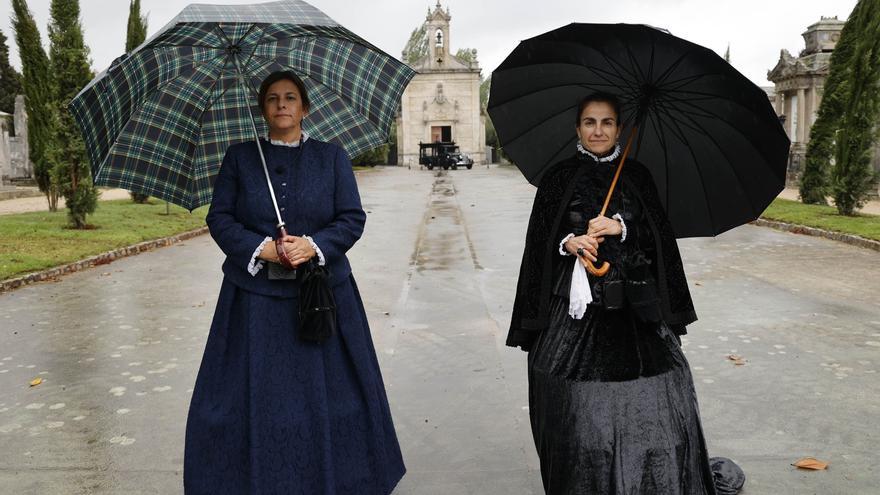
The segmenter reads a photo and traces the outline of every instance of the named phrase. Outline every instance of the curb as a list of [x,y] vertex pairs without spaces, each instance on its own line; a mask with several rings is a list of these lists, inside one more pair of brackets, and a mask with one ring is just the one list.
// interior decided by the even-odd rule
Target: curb
[[754,225],[766,227],[793,233],[825,238],[836,241],[859,247],[880,251],[880,241],[869,239],[854,235],[795,224],[760,218],[750,223]]
[[44,281],[52,281],[63,275],[80,271],[100,265],[108,264],[118,259],[135,255],[158,248],[172,245],[204,234],[208,232],[208,226],[200,228],[172,236],[139,243],[110,251],[78,261],[4,281],[0,281],[0,294],[28,285]]

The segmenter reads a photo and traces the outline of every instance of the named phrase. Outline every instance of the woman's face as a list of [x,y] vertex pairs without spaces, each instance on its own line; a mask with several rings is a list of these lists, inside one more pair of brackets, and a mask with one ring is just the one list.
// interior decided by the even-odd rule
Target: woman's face
[[291,80],[283,79],[271,84],[267,90],[264,105],[263,112],[271,133],[283,133],[298,128],[307,111],[303,106],[301,96],[298,88]]
[[606,102],[590,102],[582,111],[577,129],[577,133],[581,143],[588,151],[598,155],[602,155],[612,150],[616,144],[620,133],[620,129],[617,116],[612,105]]

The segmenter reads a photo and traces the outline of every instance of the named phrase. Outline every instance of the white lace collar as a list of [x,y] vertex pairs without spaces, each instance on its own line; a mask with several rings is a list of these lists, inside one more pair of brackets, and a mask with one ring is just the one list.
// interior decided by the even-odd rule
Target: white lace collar
[[615,145],[614,151],[610,154],[601,158],[584,148],[580,142],[577,142],[577,148],[578,152],[587,156],[600,163],[605,162],[610,162],[616,159],[620,154],[621,148],[619,143]]
[[304,143],[309,137],[305,130],[302,130],[301,133],[302,135],[301,140],[292,142],[284,142],[286,141],[272,139],[267,137],[270,143],[274,145],[290,147],[299,147],[301,142]]

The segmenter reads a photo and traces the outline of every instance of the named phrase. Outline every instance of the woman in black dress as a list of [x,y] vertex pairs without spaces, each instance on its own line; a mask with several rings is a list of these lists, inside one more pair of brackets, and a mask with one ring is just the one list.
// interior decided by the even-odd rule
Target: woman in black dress
[[[611,95],[593,95],[580,102],[576,126],[579,142],[574,156],[554,166],[541,179],[530,220],[507,344],[528,351],[529,398],[531,422],[546,493],[555,495],[606,494],[716,494],[715,483],[706,450],[690,368],[681,350],[679,337],[696,318],[676,242],[649,171],[634,159],[627,160],[608,209],[613,217],[598,216],[620,159],[618,103]],[[587,276],[585,263],[597,261],[597,257],[612,264],[604,277]],[[739,483],[718,475],[720,487]],[[737,469],[728,460],[721,467]]]

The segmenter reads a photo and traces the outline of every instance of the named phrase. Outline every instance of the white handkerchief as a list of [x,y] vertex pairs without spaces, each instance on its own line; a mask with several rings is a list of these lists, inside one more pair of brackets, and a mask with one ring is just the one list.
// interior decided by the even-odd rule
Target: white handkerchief
[[587,306],[592,301],[592,297],[586,268],[582,265],[577,256],[574,259],[574,263],[571,282],[569,300],[570,300],[569,311],[569,315],[573,318],[578,320],[582,318],[586,312]]

